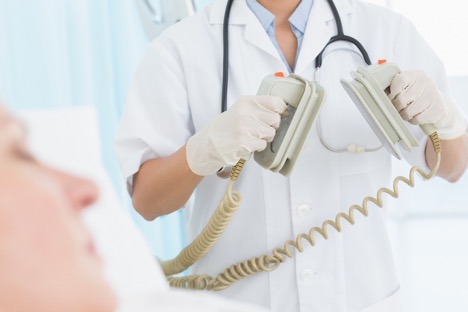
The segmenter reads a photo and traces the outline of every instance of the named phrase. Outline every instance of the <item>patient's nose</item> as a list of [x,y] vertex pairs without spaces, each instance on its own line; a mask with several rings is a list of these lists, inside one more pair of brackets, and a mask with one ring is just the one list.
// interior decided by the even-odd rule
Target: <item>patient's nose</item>
[[93,182],[88,180],[76,177],[70,176],[69,178],[67,190],[73,205],[73,207],[79,211],[86,208],[96,202],[99,194],[97,185]]
[[76,211],[80,211],[95,203],[98,197],[99,193],[98,188],[96,184],[90,180],[83,178],[48,167],[45,168],[64,190],[68,199]]

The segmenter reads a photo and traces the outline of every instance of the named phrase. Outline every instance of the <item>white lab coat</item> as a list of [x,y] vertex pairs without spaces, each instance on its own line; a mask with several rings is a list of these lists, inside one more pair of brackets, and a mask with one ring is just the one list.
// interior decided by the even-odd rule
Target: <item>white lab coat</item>
[[[264,170],[252,160],[247,163],[235,187],[243,195],[243,203],[222,237],[206,257],[193,266],[193,272],[215,275],[236,262],[269,253],[291,239],[343,211],[353,204],[361,204],[364,196],[375,196],[378,188],[391,186],[391,156],[384,148],[363,154],[332,153],[321,144],[315,126],[289,178]],[[220,113],[222,73],[222,26],[226,0],[221,0],[207,7],[205,11],[176,24],[152,42],[136,73],[123,114],[116,147],[122,170],[131,192],[132,176],[146,160],[170,155],[186,143],[187,139]],[[307,246],[303,252],[288,260],[275,271],[246,278],[219,293],[228,297],[260,304],[276,312],[400,311],[400,291],[386,230],[385,211],[370,203],[370,217],[357,216],[355,225],[345,225],[342,234],[331,233],[328,242],[318,237],[316,247]],[[448,89],[442,64],[408,21],[399,15],[380,7],[353,0],[336,0],[346,34],[357,38],[367,50],[373,63],[382,58],[397,64],[403,69],[422,69],[437,82],[443,93]],[[324,140],[331,146],[344,147],[353,143],[371,148],[381,145],[339,83],[340,78],[350,78],[349,72],[364,63],[354,46],[345,42],[338,42],[327,48],[320,74],[320,84],[327,90],[327,98],[319,117]],[[242,95],[255,94],[264,76],[279,71],[287,72],[285,66],[255,15],[248,8],[244,0],[236,0],[233,6],[230,19],[230,48],[228,106]],[[312,80],[315,72],[314,59],[336,32],[335,21],[326,0],[314,0],[300,53],[295,68],[295,73]],[[198,187],[192,206],[188,206],[188,231],[192,239],[199,233],[216,207],[226,188],[228,182],[213,175],[205,178]],[[419,148],[404,155],[408,161],[424,166],[423,150],[426,140],[417,127],[412,127],[421,144]]]

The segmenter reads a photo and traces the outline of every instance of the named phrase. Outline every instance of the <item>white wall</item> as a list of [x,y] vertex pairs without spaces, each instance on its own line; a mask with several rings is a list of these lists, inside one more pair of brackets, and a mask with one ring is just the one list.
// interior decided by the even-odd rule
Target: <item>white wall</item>
[[[427,182],[419,181],[414,189],[402,188],[402,196],[395,203],[395,209],[389,212],[390,221],[389,228],[401,279],[406,311],[448,311],[455,312],[468,310],[468,241],[468,173],[460,181],[453,185],[437,178]],[[455,100],[468,116],[468,0],[387,0],[385,1],[369,1],[377,4],[386,5],[411,19],[417,28],[443,61],[446,67]]]
[[388,0],[390,7],[396,11],[400,12],[411,19],[422,34],[443,60],[447,68],[448,74],[453,76],[464,75],[468,75],[468,20],[467,16],[468,8],[468,1],[464,0]]

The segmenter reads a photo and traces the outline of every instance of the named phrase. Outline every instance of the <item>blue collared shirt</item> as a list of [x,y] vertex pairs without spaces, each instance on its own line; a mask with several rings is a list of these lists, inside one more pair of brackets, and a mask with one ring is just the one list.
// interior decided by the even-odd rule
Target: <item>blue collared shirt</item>
[[[283,62],[290,73],[294,72],[294,68],[291,69],[282,52],[276,39],[275,33],[274,22],[275,16],[255,0],[245,0],[250,9],[257,17],[276,48]],[[296,63],[301,47],[310,11],[313,4],[313,0],[302,0],[296,9],[290,17],[289,21],[291,24],[292,30],[296,36],[298,45],[295,62]]]

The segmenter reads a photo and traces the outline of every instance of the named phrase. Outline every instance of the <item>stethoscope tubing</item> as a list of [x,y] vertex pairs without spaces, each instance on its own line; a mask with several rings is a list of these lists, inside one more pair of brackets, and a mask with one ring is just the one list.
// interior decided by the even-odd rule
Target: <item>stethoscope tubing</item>
[[[345,35],[344,33],[341,19],[333,0],[327,0],[334,16],[336,23],[337,31],[337,35],[332,37],[318,55],[315,60],[316,71],[317,73],[322,65],[323,54],[327,47],[331,44],[338,41],[343,41],[350,42],[358,48],[363,57],[366,64],[371,65],[371,62],[367,52],[361,43],[355,38]],[[232,6],[234,0],[228,0],[225,11],[223,29],[223,64],[222,85],[221,112],[227,111],[227,93],[228,89],[229,55],[229,34],[228,27],[230,14]]]

